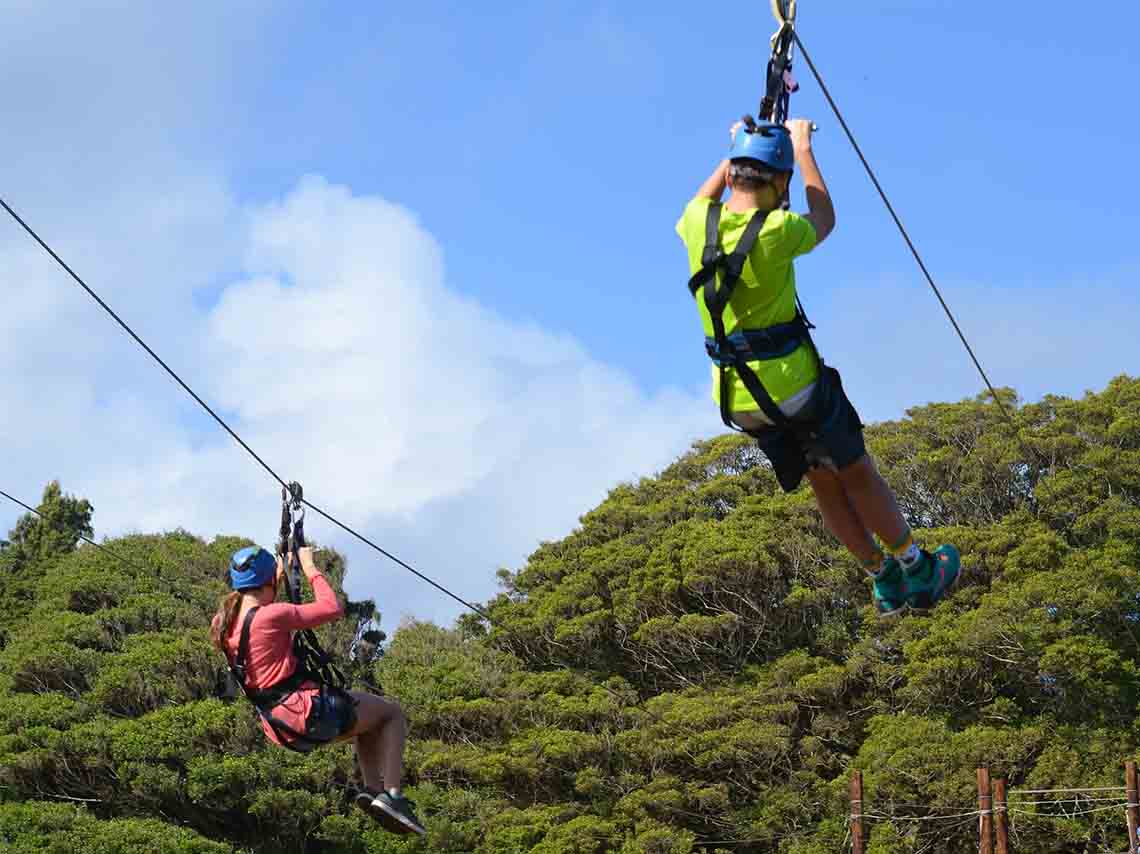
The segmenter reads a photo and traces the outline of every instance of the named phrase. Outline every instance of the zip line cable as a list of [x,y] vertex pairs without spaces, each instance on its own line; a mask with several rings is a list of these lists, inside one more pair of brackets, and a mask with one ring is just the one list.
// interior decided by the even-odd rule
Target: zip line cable
[[1124,792],[1128,790],[1123,786],[1114,786],[1112,787],[1094,787],[1072,788],[1028,789],[1014,789],[1009,791],[1008,796],[1010,799],[1016,795],[1041,794],[1070,793],[1099,792]]
[[303,504],[333,524],[378,552],[387,558],[479,615],[493,625],[490,615],[483,609],[462,599],[410,565],[361,534],[354,530],[306,499],[302,499]]
[[9,205],[1,196],[0,205],[87,293],[128,334],[202,407],[208,412],[219,425],[273,477],[283,486],[287,488],[285,481],[231,429],[221,417],[174,371],[133,330]]
[[[108,548],[79,533],[79,538],[85,542],[110,555],[120,561],[140,570],[146,571],[146,568]],[[23,502],[4,491],[0,489],[0,495],[10,501],[42,519],[47,519],[39,510]]]
[[948,305],[911,238],[849,127],[798,34],[793,26],[791,35],[859,159],[945,313],[1000,410],[1017,434],[1018,429],[1012,415],[1001,400]]
[[[289,489],[286,481],[257,454],[149,345],[100,297],[1,196],[0,205],[69,275],[150,357],[156,362],[267,472],[284,488]],[[327,512],[305,500],[304,504],[329,521],[462,605],[490,621],[489,615],[481,608],[465,600],[379,546]]]

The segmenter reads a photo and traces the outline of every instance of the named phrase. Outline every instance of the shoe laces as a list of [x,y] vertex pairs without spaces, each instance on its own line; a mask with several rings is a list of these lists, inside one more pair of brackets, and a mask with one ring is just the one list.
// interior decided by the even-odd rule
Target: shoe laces
[[917,577],[925,577],[931,574],[937,563],[937,560],[933,554],[925,549],[920,549],[920,556],[912,566],[903,570],[904,576]]

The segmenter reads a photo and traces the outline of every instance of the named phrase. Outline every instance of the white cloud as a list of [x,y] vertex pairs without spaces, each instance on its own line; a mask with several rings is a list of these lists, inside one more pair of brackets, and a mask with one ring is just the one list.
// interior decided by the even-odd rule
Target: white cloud
[[[652,471],[716,424],[704,403],[677,391],[648,396],[620,371],[595,362],[572,337],[500,315],[464,297],[445,279],[442,250],[406,209],[310,178],[274,205],[243,210],[233,197],[224,159],[241,98],[274,70],[273,52],[285,49],[265,34],[285,24],[270,4],[201,3],[184,13],[127,2],[82,2],[60,12],[42,4],[0,3],[0,76],[10,83],[0,158],[5,164],[3,194],[195,389],[199,389],[284,477],[302,479],[311,497],[440,580],[477,599],[492,593],[494,568],[519,562],[540,538],[559,536],[618,479]],[[13,223],[0,221],[0,447],[4,448],[0,487],[34,503],[48,478],[94,501],[99,535],[184,527],[201,534],[242,533],[269,540],[276,526],[277,487]],[[447,617],[455,611],[441,595],[314,519],[311,534],[350,551],[354,594],[379,596],[386,611]],[[20,511],[0,502],[0,534],[13,524]]]
[[[163,311],[138,318],[141,331],[164,356],[165,331],[177,323],[178,359],[170,359],[255,449],[286,478],[302,480],[311,499],[389,546],[394,540],[416,550],[400,556],[467,597],[482,599],[494,592],[494,569],[517,564],[541,539],[561,536],[618,481],[651,472],[671,461],[693,439],[716,428],[705,394],[672,390],[647,395],[622,371],[593,360],[573,338],[509,320],[453,291],[445,282],[441,248],[407,210],[378,198],[354,196],[348,189],[309,177],[281,201],[247,213],[246,275],[224,287],[215,306],[200,313],[182,299],[180,318]],[[101,532],[185,527],[203,534],[241,532],[268,540],[274,535],[275,487],[269,477],[183,402],[180,391],[154,374],[138,392],[116,379],[117,362],[126,360],[138,374],[141,355],[117,343],[107,356],[43,352],[44,361],[4,380],[22,418],[9,426],[28,466],[19,480],[26,486],[54,476],[94,501]],[[403,572],[314,517],[309,526],[312,536],[347,549],[352,558],[352,593],[377,597],[385,610],[446,618],[456,609],[437,593],[393,577]],[[118,333],[107,320],[88,318],[84,333],[117,342]],[[39,309],[35,329],[53,329],[52,319]],[[24,340],[45,335],[21,324]],[[34,288],[29,303],[38,306],[45,291]],[[60,394],[67,380],[77,392]]]
[[[310,177],[284,201],[255,213],[249,255],[250,277],[228,288],[208,320],[213,395],[239,418],[252,443],[271,459],[296,460],[292,475],[346,516],[427,548],[405,558],[473,597],[488,596],[496,566],[516,563],[543,538],[560,536],[618,480],[648,473],[665,464],[715,423],[703,394],[644,394],[623,372],[592,360],[572,338],[508,320],[446,287],[440,248],[405,209]],[[354,577],[354,588],[373,594],[383,586],[358,580],[402,571],[389,566]],[[423,604],[397,606],[423,614]]]

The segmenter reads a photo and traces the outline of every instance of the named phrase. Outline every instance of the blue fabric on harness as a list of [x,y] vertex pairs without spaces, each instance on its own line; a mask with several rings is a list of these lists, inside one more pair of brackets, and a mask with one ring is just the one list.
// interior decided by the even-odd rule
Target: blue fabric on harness
[[723,365],[734,366],[741,361],[745,362],[781,358],[789,355],[806,341],[806,326],[801,322],[793,322],[752,330],[740,330],[726,337],[730,352],[724,353],[714,337],[708,336],[705,340],[706,351],[712,361],[719,366]]

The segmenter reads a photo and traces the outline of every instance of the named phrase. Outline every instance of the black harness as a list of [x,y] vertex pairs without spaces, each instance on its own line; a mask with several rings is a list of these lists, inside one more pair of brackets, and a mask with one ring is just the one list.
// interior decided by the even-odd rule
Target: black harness
[[[298,752],[306,752],[336,739],[316,737],[293,729],[274,715],[273,710],[307,684],[317,684],[323,694],[338,696],[352,706],[356,702],[345,688],[347,681],[343,673],[325,652],[311,628],[296,632],[293,638],[292,654],[298,664],[290,676],[260,691],[251,691],[246,684],[246,666],[249,650],[251,624],[260,606],[255,606],[248,611],[243,621],[237,653],[229,663],[232,676],[263,719],[269,724],[283,745]],[[302,492],[300,484],[293,482],[283,493],[281,539],[278,550],[286,566],[286,583],[290,602],[300,605],[300,575],[297,551],[304,546]]]
[[230,662],[231,673],[247,697],[255,706],[259,714],[272,728],[283,745],[298,752],[306,752],[329,741],[324,739],[315,739],[292,728],[274,715],[273,710],[307,683],[319,682],[318,678],[301,666],[300,660],[293,674],[261,691],[250,691],[246,682],[246,663],[249,652],[251,623],[260,606],[255,606],[248,611],[243,621],[237,654]]
[[706,352],[719,368],[720,407],[722,420],[730,429],[741,430],[732,420],[732,380],[734,371],[772,424],[782,430],[811,429],[811,423],[799,419],[794,423],[779,409],[748,362],[784,357],[803,345],[807,345],[815,357],[819,371],[813,398],[819,393],[823,380],[822,364],[809,332],[814,327],[807,319],[797,297],[796,314],[792,321],[759,329],[748,329],[726,334],[724,315],[751,251],[767,217],[767,213],[758,211],[752,216],[733,252],[725,254],[720,245],[719,230],[722,202],[711,202],[706,220],[706,241],[702,256],[702,267],[689,279],[689,289],[694,298],[703,299],[710,316],[714,334],[706,340]]

